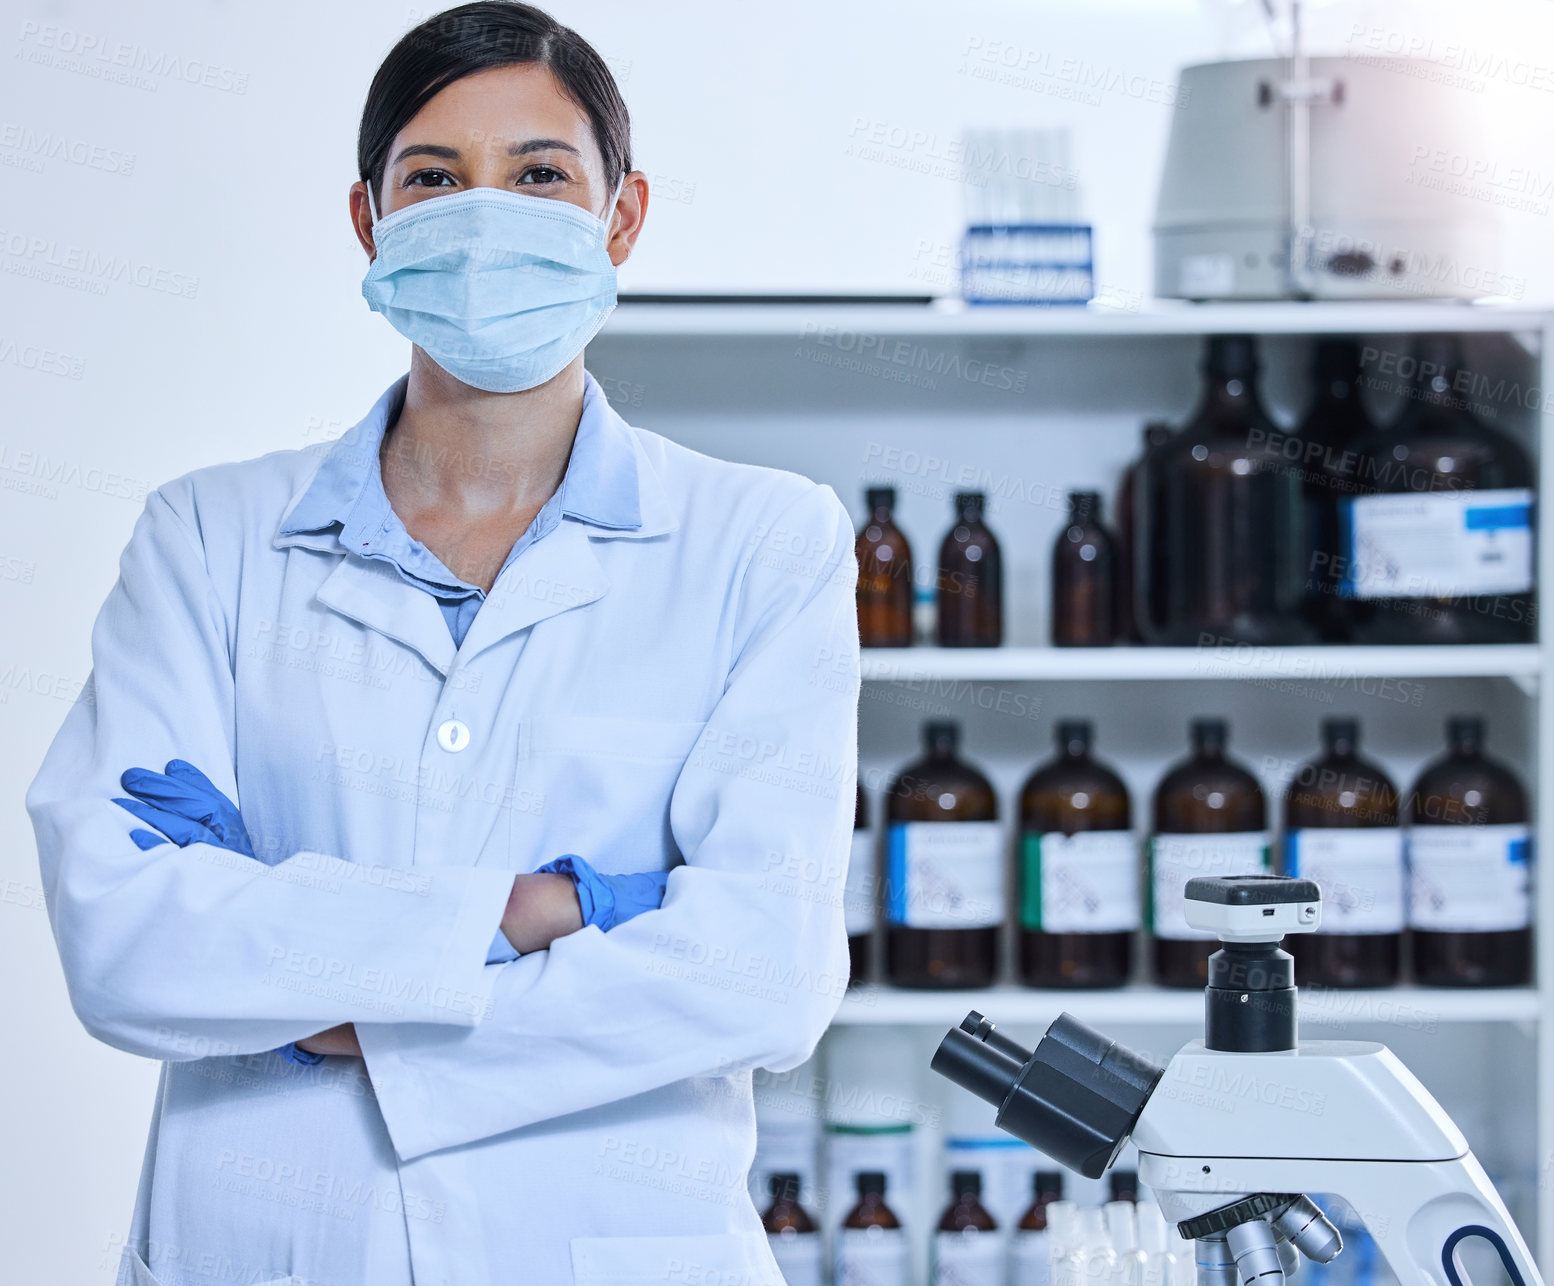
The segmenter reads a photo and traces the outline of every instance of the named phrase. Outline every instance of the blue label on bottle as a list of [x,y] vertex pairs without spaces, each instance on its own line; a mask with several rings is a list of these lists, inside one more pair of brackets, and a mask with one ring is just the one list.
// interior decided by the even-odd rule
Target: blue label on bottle
[[1482,530],[1527,528],[1531,527],[1531,505],[1522,504],[1487,507],[1469,508],[1465,514],[1465,524],[1468,530]]
[[887,828],[886,867],[886,883],[885,898],[888,918],[892,923],[905,924],[907,916],[907,900],[906,833],[904,825],[892,822]]

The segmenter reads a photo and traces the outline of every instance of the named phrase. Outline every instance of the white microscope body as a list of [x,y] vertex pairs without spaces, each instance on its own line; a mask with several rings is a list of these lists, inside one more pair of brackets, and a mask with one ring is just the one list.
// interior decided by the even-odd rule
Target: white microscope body
[[1512,1286],[1543,1286],[1528,1248],[1460,1131],[1423,1086],[1383,1044],[1355,1041],[1297,1042],[1291,958],[1276,947],[1283,933],[1313,930],[1320,919],[1320,890],[1310,881],[1263,876],[1189,881],[1188,923],[1217,932],[1225,945],[1211,960],[1205,1039],[1189,1041],[1162,1070],[1062,1014],[1029,1054],[975,1014],[944,1039],[932,1066],[1000,1107],[997,1124],[1091,1177],[1100,1177],[1130,1135],[1139,1152],[1139,1176],[1183,1235],[1196,1241],[1199,1286],[1279,1286],[1305,1256],[1324,1263],[1341,1252],[1340,1236],[1305,1193],[1335,1194],[1350,1204],[1404,1286],[1470,1286],[1459,1252],[1478,1241],[1492,1248]]

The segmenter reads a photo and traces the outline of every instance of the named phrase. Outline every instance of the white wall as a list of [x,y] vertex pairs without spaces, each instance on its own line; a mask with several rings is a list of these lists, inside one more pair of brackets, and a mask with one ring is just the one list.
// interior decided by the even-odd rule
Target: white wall
[[[130,1209],[157,1067],[92,1043],[70,1015],[47,922],[22,792],[89,668],[88,633],[147,490],[194,467],[332,437],[358,419],[405,362],[405,345],[359,298],[363,260],[346,220],[358,113],[372,70],[399,34],[430,11],[366,2],[126,6],[102,0],[17,0],[0,26],[7,73],[0,87],[0,696],[10,789],[0,804],[13,841],[0,850],[0,1049],[0,1230],[9,1280],[64,1286],[109,1279]],[[660,193],[638,251],[621,276],[623,290],[941,291],[960,216],[951,145],[963,125],[1070,124],[1087,212],[1096,224],[1100,286],[1126,300],[1148,293],[1149,219],[1176,68],[1185,61],[1268,51],[1256,5],[1165,0],[957,0],[797,0],[773,6],[568,0],[556,12],[594,42],[616,70],[636,121],[636,160]],[[1525,278],[1527,299],[1554,299],[1554,258],[1547,214],[1554,177],[1554,9],[1543,3],[1484,2],[1473,5],[1331,4],[1312,18],[1314,51],[1419,50],[1472,68],[1470,93],[1499,121],[1494,165],[1530,170],[1543,211],[1506,216],[1506,270]]]

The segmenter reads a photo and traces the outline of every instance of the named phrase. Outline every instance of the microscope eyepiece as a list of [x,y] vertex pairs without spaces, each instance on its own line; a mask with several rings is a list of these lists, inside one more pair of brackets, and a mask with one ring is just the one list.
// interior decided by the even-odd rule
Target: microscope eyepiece
[[931,1068],[997,1107],[996,1125],[1089,1178],[1099,1178],[1118,1155],[1164,1069],[1063,1013],[1053,1022],[1033,1053],[996,1030],[993,1024],[974,1011],[958,1027],[948,1033],[933,1057]]

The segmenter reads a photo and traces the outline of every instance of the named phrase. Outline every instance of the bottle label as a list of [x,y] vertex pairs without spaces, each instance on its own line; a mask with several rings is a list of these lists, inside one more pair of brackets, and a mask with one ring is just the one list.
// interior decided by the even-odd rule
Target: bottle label
[[1529,868],[1532,849],[1527,825],[1450,825],[1411,827],[1408,833],[1408,923],[1411,928],[1434,932],[1491,932],[1524,929],[1530,924]]
[[1403,832],[1396,827],[1370,828],[1311,828],[1289,831],[1285,841],[1285,874],[1317,881],[1322,893],[1321,922],[1317,934],[1389,934],[1401,932],[1405,921],[1405,873]]
[[873,1227],[864,1229],[846,1228],[839,1230],[836,1242],[836,1258],[834,1286],[907,1286],[910,1280],[910,1253],[904,1230]]
[[1130,831],[1089,831],[1067,836],[1058,832],[1023,834],[1022,841],[1021,924],[1024,929],[1057,933],[1102,933],[1132,931],[1140,926],[1140,905],[1137,849]]
[[786,1286],[823,1286],[822,1264],[823,1260],[822,1237],[817,1233],[786,1232],[768,1235],[768,1242]]
[[1453,597],[1468,595],[1520,593],[1533,589],[1533,492],[1528,489],[1495,489],[1352,497],[1344,498],[1341,505],[1344,559],[1339,594],[1344,598]]
[[1003,1273],[1005,1241],[994,1231],[968,1229],[959,1231],[938,1231],[934,1237],[934,1286],[987,1286],[1001,1281]]
[[1001,824],[996,821],[953,822],[891,822],[887,839],[887,901],[891,923],[916,928],[978,929],[1001,925],[1005,916],[1003,841]]
[[1019,1286],[1053,1286],[1053,1267],[1049,1231],[1018,1231],[1011,1238],[1009,1256],[1011,1281]]
[[1157,834],[1150,840],[1150,929],[1156,937],[1179,940],[1217,940],[1217,934],[1188,926],[1185,916],[1185,887],[1188,880],[1198,877],[1217,877],[1264,873],[1268,869],[1269,839],[1266,831],[1216,834]]
[[872,928],[875,914],[874,897],[875,880],[873,866],[874,851],[872,830],[867,828],[854,829],[844,887],[843,902],[846,931],[849,937],[867,935]]

